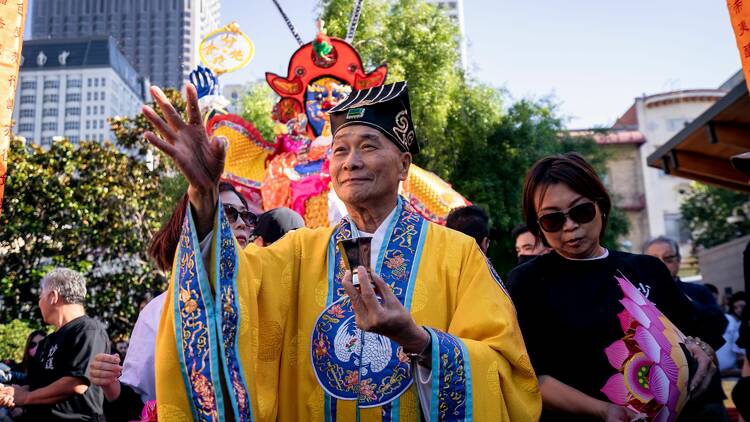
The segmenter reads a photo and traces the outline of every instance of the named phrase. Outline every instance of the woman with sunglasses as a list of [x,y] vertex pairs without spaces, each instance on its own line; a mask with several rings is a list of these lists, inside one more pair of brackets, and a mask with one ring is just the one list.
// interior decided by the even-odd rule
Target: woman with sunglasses
[[[102,387],[105,397],[105,416],[109,422],[140,420],[141,410],[147,401],[156,399],[154,367],[155,341],[166,292],[154,297],[140,312],[131,336],[131,341],[127,356],[123,363],[117,354],[100,354],[95,356],[90,366],[90,379],[93,384]],[[250,211],[246,200],[229,182],[220,182],[219,193],[226,215],[238,244],[244,249],[257,223],[257,216]],[[186,193],[178,204],[169,220],[154,237],[148,252],[162,271],[170,271],[177,245],[177,239],[189,202]]]
[[[617,373],[604,350],[623,337],[624,333],[617,314],[623,311],[623,291],[615,278],[624,276],[686,335],[699,336],[694,309],[689,301],[674,283],[668,270],[659,260],[649,256],[631,254],[607,249],[601,243],[611,208],[610,197],[593,168],[577,153],[546,157],[534,164],[525,181],[523,203],[524,218],[531,232],[553,250],[515,268],[509,275],[509,287],[532,364],[537,374],[544,407],[542,421],[596,420],[631,421],[636,414],[631,409],[613,403],[602,391],[610,378]],[[692,340],[685,346],[699,365],[690,378],[690,398],[702,394],[716,369],[708,355],[713,351],[700,340]]]

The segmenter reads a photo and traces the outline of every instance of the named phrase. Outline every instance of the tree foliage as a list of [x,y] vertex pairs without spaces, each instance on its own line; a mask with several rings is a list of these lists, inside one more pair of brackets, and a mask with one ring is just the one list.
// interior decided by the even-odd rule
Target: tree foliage
[[[571,151],[581,152],[603,175],[606,155],[591,138],[566,136],[563,122],[553,102],[549,99],[508,101],[503,92],[466,78],[459,64],[458,48],[459,36],[457,27],[438,9],[422,0],[369,0],[363,9],[354,43],[361,55],[366,68],[370,69],[384,62],[388,64],[389,82],[407,79],[413,117],[423,151],[414,161],[452,183],[455,189],[488,211],[492,220],[490,257],[502,273],[514,266],[515,255],[509,232],[521,219],[522,184],[526,173],[535,161],[547,155]],[[321,15],[331,36],[343,37],[346,33],[353,2],[346,0],[322,0]],[[616,239],[627,232],[627,221],[620,211],[614,210],[609,221],[609,229],[603,243],[616,248]]]
[[[739,236],[750,233],[750,222],[744,206],[750,199],[747,194],[696,182],[693,182],[680,207],[681,218],[691,233],[694,248],[710,248],[733,239]],[[744,219],[735,224],[727,222],[727,218],[733,215],[733,212]]]
[[[129,333],[138,311],[138,302],[145,294],[162,291],[166,287],[164,275],[148,260],[147,247],[152,235],[171,212],[178,198],[185,190],[184,182],[158,153],[143,140],[142,133],[151,129],[143,115],[130,119],[115,119],[111,123],[117,139],[117,145],[85,141],[75,145],[67,141],[54,142],[47,150],[15,139],[11,144],[5,205],[1,216],[0,247],[0,323],[16,319],[40,321],[37,305],[38,286],[42,276],[52,267],[63,266],[80,271],[87,277],[87,307],[90,314],[106,322],[112,335]],[[181,113],[185,109],[175,91],[167,91]]]
[[270,87],[265,81],[258,81],[250,84],[241,99],[241,109],[239,114],[245,119],[253,123],[265,140],[272,141],[275,139],[274,130],[274,124],[271,111],[273,107],[278,99],[276,95]]
[[0,361],[10,360],[19,363],[22,361],[27,338],[30,333],[39,327],[39,324],[33,324],[20,320],[13,320],[6,324],[0,324],[0,350]]

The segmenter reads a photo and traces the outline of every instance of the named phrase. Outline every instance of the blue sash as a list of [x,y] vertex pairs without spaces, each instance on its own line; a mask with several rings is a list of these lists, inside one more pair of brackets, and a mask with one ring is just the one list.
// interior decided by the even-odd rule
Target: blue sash
[[236,279],[238,260],[238,253],[232,231],[224,215],[222,203],[218,202],[217,213],[218,234],[214,240],[215,258],[215,272],[217,276],[216,301],[207,278],[189,206],[184,220],[173,271],[175,335],[179,362],[194,421],[225,421],[225,410],[224,399],[220,384],[222,374],[226,383],[235,420],[252,422],[252,412],[248,387],[244,377],[237,347],[237,341],[240,321]]
[[[399,345],[386,337],[372,333],[362,331],[357,328],[351,303],[341,284],[346,268],[335,244],[340,240],[356,237],[356,227],[344,218],[332,234],[328,249],[329,279],[327,306],[315,323],[312,335],[311,357],[315,374],[326,395],[326,408],[329,418],[335,418],[335,399],[346,400],[356,400],[359,408],[383,406],[398,413],[397,403],[391,403],[407,390],[413,382],[411,363]],[[388,285],[405,308],[409,309],[427,227],[426,220],[403,205],[403,201],[401,197],[380,251],[375,270]]]

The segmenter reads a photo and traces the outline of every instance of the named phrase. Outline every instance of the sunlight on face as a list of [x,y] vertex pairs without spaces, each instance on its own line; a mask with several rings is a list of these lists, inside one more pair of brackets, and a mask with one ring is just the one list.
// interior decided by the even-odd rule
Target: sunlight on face
[[337,131],[332,144],[332,154],[330,162],[330,169],[334,190],[340,199],[346,204],[360,205],[384,200],[397,194],[399,182],[406,179],[411,161],[411,154],[399,150],[397,146],[376,129],[363,125],[351,125]]
[[[238,216],[236,220],[231,225],[232,230],[235,237],[240,245],[240,247],[244,249],[252,233],[252,228],[248,226],[243,219]],[[239,212],[245,212],[247,209],[238,196],[232,191],[222,191],[220,194],[221,201],[226,206],[231,206]]]

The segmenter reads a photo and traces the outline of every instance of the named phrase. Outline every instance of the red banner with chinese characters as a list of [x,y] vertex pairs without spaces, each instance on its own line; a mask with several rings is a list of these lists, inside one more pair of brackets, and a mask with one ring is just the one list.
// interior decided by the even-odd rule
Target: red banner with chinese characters
[[2,211],[3,195],[7,174],[7,167],[8,151],[13,128],[12,116],[15,94],[17,86],[18,72],[21,61],[21,55],[26,14],[28,6],[28,0],[0,0],[0,88],[0,125],[1,129],[0,134],[0,214]]
[[748,88],[750,91],[750,0],[727,0],[727,5],[737,44],[740,55],[743,70]]

